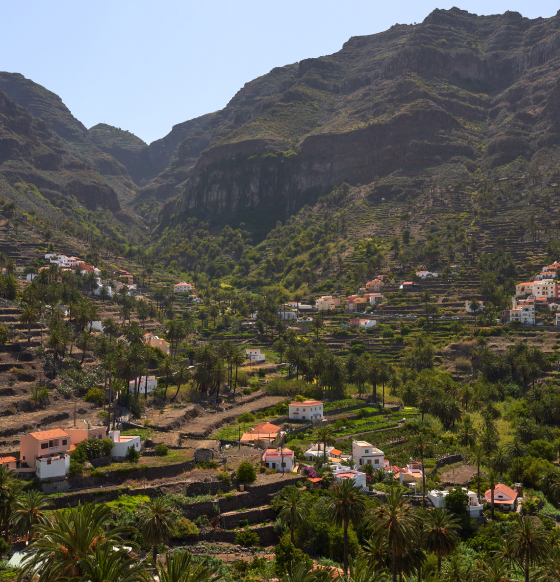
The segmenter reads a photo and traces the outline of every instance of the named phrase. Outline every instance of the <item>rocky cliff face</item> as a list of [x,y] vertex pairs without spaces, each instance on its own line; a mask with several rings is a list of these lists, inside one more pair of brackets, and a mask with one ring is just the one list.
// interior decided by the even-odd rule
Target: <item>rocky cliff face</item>
[[178,177],[178,170],[193,162],[192,150],[180,144],[173,164],[158,178],[161,186],[178,193],[177,203],[166,207],[167,214],[228,212],[280,203],[287,214],[306,200],[306,196],[346,181],[353,185],[371,184],[374,197],[377,187],[395,176],[446,180],[482,169],[498,168],[521,156],[529,159],[536,153],[558,143],[560,107],[560,17],[530,20],[512,12],[494,16],[479,16],[455,9],[434,11],[419,26],[396,25],[381,34],[351,38],[338,53],[278,68],[244,86],[223,111],[216,113],[200,130],[208,144],[192,169]]
[[[60,138],[64,147],[69,155],[81,161],[87,170],[97,174],[97,181],[103,184],[102,190],[106,191],[113,190],[121,202],[125,202],[133,197],[137,187],[133,182],[125,166],[112,156],[98,148],[90,138],[87,130],[80,121],[76,119],[58,96],[45,88],[20,74],[0,72],[0,89],[13,101],[22,107],[35,118],[42,120],[52,133]],[[106,201],[93,199],[90,203],[103,206]],[[121,208],[118,200],[116,207]]]
[[52,132],[44,121],[34,117],[25,109],[14,102],[4,93],[0,91],[0,175],[4,182],[12,186],[19,182],[30,183],[37,187],[44,198],[70,204],[73,198],[89,209],[103,209],[115,212],[120,211],[120,205],[115,191],[91,166],[72,156],[66,147],[64,141]]

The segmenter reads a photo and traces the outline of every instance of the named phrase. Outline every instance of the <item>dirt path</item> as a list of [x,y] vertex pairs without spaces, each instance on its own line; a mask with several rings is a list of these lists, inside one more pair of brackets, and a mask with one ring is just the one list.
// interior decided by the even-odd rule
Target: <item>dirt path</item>
[[349,440],[347,439],[363,436],[370,434],[375,434],[384,432],[392,430],[396,430],[401,428],[405,425],[405,421],[401,421],[397,426],[390,427],[382,429],[374,430],[358,433],[351,434],[340,437],[335,437],[335,440],[338,441]]
[[285,397],[277,396],[265,396],[246,403],[240,402],[235,406],[221,412],[213,413],[207,412],[189,421],[182,434],[187,438],[206,438],[214,431],[225,424],[232,422],[241,414],[247,412],[254,412],[271,407],[278,403],[283,401]]

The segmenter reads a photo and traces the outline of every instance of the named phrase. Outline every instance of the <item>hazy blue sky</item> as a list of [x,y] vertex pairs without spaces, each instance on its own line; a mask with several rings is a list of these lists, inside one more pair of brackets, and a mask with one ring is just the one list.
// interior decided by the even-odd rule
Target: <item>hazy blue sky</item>
[[8,1],[2,5],[2,32],[0,36],[0,70],[20,73],[58,94],[76,117],[89,127],[101,121],[129,130],[148,142],[167,135],[172,125],[224,107],[245,83],[277,66],[336,52],[350,36],[379,33],[394,24],[420,22],[435,8],[450,8],[455,5],[478,14],[492,14],[512,10],[531,18],[552,16],[559,7],[551,0],[511,1],[494,0],[458,2],[353,0],[236,0],[208,0],[199,2],[172,0],[36,0]]

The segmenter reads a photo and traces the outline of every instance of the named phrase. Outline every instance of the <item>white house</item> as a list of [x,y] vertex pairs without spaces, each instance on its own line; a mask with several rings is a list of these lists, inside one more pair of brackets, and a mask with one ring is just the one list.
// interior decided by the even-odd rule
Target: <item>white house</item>
[[251,363],[255,363],[264,362],[266,357],[264,353],[261,353],[260,349],[247,349],[246,352],[246,359],[248,359]]
[[103,327],[102,322],[99,320],[95,321],[90,322],[89,327],[90,330],[98,331],[102,332],[104,328]]
[[114,294],[113,290],[110,285],[102,285],[100,279],[98,279],[97,281],[96,279],[97,285],[93,292],[95,296],[102,296],[102,290],[104,287],[105,291],[105,297],[112,298]]
[[475,300],[477,305],[477,306],[476,310],[471,309],[471,303],[474,301],[468,300],[467,300],[465,304],[465,311],[468,313],[474,313],[483,311],[483,302],[481,301]]
[[534,282],[523,282],[525,283],[516,284],[516,296],[532,295],[533,293],[533,288]]
[[535,324],[535,305],[523,305],[511,310],[510,311],[510,321],[514,322],[516,321],[525,324]]
[[364,296],[365,299],[369,300],[370,305],[376,305],[385,301],[386,301],[386,297],[380,293],[366,293]]
[[385,461],[384,452],[378,449],[366,441],[362,441],[352,440],[352,456],[355,466],[359,467],[366,464],[370,464],[374,466],[374,468],[384,468],[387,463]]
[[37,458],[35,461],[35,472],[38,479],[43,480],[60,480],[65,479],[69,469],[70,461],[70,455],[62,453],[48,458],[44,457]]
[[420,271],[416,272],[416,274],[419,278],[423,279],[430,278],[436,278],[440,275],[438,273],[426,271]]
[[192,285],[183,281],[175,285],[174,286],[173,291],[174,289],[174,293],[189,292],[196,289],[193,285]]
[[365,329],[371,329],[376,326],[376,320],[370,319],[361,318],[357,319],[350,319],[349,321],[349,325],[353,327],[357,327]]
[[[148,376],[146,381],[146,376],[142,376],[137,378],[137,386],[139,386],[139,393],[142,394],[147,390],[148,395],[157,388],[157,380],[156,376]],[[133,392],[135,385],[135,381],[131,380],[129,383],[129,392]]]
[[[494,493],[494,505],[500,510],[511,511],[515,509],[517,501],[518,493],[506,485],[501,483],[495,484]],[[487,505],[491,506],[492,493],[491,488],[485,492],[485,495]]]
[[291,472],[294,470],[295,462],[295,456],[293,451],[284,447],[278,448],[269,448],[264,451],[262,457],[262,462],[266,468],[276,469],[281,472]]
[[535,281],[533,284],[533,290],[532,294],[537,298],[541,297],[550,298],[554,298],[556,295],[556,289],[557,285],[554,281],[550,279]]
[[342,468],[333,470],[333,475],[337,482],[341,483],[345,480],[352,480],[354,483],[354,485],[359,487],[363,490],[367,490],[366,479],[366,473],[344,467],[340,467]]
[[309,400],[302,402],[293,402],[289,404],[289,419],[299,420],[323,421],[323,402]]
[[[310,461],[314,461],[318,459],[323,459],[324,455],[324,447],[322,443],[315,443],[304,452],[306,460]],[[342,454],[342,451],[332,446],[327,446],[325,450],[326,450],[326,456],[327,460],[340,459]]]
[[125,460],[128,449],[132,447],[139,452],[141,448],[140,436],[135,435],[133,436],[122,436],[119,430],[109,431],[109,438],[113,441],[114,445],[111,450],[111,454],[116,461],[121,461]]
[[297,313],[294,311],[279,311],[277,315],[278,319],[287,320],[296,320],[297,318]]
[[[468,513],[471,518],[476,518],[481,516],[483,511],[483,505],[479,502],[476,492],[470,491],[463,487],[462,490],[469,496],[467,508]],[[434,508],[438,509],[445,508],[445,500],[450,491],[446,490],[443,491],[433,490],[428,493],[427,497],[433,503]]]

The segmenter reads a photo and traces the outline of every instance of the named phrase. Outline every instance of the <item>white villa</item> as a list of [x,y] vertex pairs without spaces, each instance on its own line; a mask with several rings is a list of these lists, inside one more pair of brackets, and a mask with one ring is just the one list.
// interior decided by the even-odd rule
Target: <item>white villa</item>
[[[463,487],[462,490],[467,494],[469,499],[468,502],[467,509],[469,517],[476,518],[481,516],[483,511],[483,505],[479,502],[476,492],[470,491]],[[441,491],[433,490],[426,495],[436,509],[445,508],[445,503],[446,497],[450,492],[447,490]]]
[[256,363],[265,362],[266,357],[264,353],[261,353],[260,349],[247,349],[246,352],[246,359],[247,359],[252,363]]
[[309,400],[302,402],[293,402],[289,404],[289,419],[299,420],[322,421],[324,417],[323,414],[323,402]]
[[378,449],[366,441],[358,440],[352,440],[352,457],[356,468],[364,465],[369,464],[374,466],[374,468],[383,468],[388,465],[388,461],[385,461],[384,452]]

